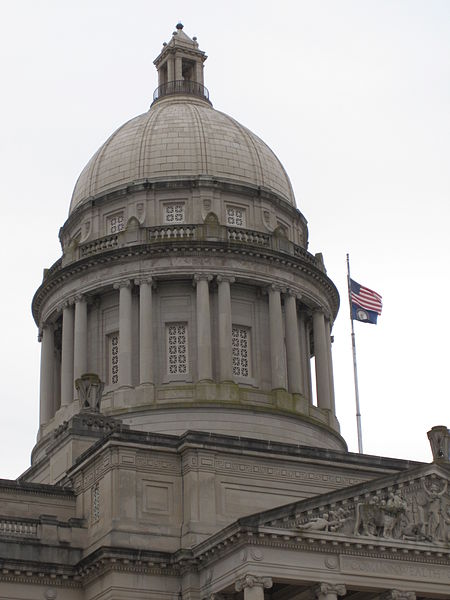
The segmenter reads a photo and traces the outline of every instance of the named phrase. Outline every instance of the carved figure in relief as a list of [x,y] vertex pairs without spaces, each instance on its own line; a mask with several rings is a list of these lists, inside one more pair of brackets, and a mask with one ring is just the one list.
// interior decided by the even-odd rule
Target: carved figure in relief
[[356,516],[354,532],[355,535],[375,536],[379,535],[383,527],[383,514],[381,510],[381,500],[379,496],[375,496],[366,501],[367,502],[358,503],[356,507]]
[[327,531],[334,532],[339,530],[345,522],[349,519],[347,511],[341,507],[336,511],[330,510],[330,513],[323,513],[322,516],[316,517],[305,523],[299,523],[297,520],[297,528],[303,531]]
[[406,512],[407,504],[399,494],[394,492],[390,492],[388,499],[381,507],[383,514],[383,527],[382,536],[385,538],[390,538],[394,537],[394,528],[400,521],[400,516]]
[[426,514],[423,520],[424,526],[424,533],[428,539],[433,540],[439,538],[440,521],[442,512],[442,497],[447,490],[447,481],[442,481],[442,486],[436,481],[432,480],[428,487],[426,481],[427,480],[422,480],[422,485],[427,497],[427,503],[425,506]]

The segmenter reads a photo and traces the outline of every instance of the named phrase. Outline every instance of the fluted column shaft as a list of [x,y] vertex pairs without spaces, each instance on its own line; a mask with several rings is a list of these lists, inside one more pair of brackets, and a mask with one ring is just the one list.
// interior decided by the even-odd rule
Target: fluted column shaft
[[268,288],[269,302],[269,317],[270,339],[271,372],[272,376],[272,388],[277,389],[286,388],[285,368],[283,330],[281,303],[281,297],[280,290],[274,286]]
[[151,278],[146,280],[141,280],[136,282],[140,287],[139,310],[140,319],[139,320],[139,327],[140,335],[139,340],[140,350],[139,354],[140,358],[139,378],[140,384],[153,383],[153,315],[152,282]]
[[114,285],[115,289],[119,289],[119,386],[131,386],[132,380],[132,301],[131,282],[127,280]]
[[42,329],[41,338],[41,352],[40,375],[40,425],[44,425],[52,418],[54,382],[54,333],[52,324],[45,324]]
[[303,366],[301,358],[296,299],[296,294],[288,293],[285,298],[286,337],[287,368],[288,376],[288,388],[289,392],[293,393],[304,394],[303,371]]
[[66,303],[63,309],[62,338],[61,359],[61,407],[67,406],[73,401],[74,379],[74,306]]
[[87,372],[87,351],[88,347],[87,340],[87,304],[85,296],[78,296],[75,300],[74,338],[74,358],[73,377],[74,381],[80,378],[83,374]]
[[229,278],[222,276],[217,276],[218,286],[218,315],[219,337],[219,345],[220,381],[232,381],[232,325],[231,302],[231,293],[230,284],[234,282],[234,278]]
[[212,380],[212,363],[211,340],[211,321],[210,310],[209,287],[209,281],[213,278],[210,276],[198,274],[194,277],[196,284],[196,302],[197,324],[197,366],[198,380]]
[[316,376],[317,403],[319,408],[332,410],[330,390],[330,375],[328,361],[329,354],[328,352],[327,337],[324,313],[317,309],[313,314],[313,326],[314,348]]

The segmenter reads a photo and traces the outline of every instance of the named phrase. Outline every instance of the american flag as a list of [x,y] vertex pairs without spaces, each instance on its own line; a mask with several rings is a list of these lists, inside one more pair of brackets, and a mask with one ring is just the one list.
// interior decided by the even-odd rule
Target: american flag
[[382,311],[382,296],[376,292],[359,284],[350,278],[351,288],[351,303],[370,311],[372,311],[380,315]]

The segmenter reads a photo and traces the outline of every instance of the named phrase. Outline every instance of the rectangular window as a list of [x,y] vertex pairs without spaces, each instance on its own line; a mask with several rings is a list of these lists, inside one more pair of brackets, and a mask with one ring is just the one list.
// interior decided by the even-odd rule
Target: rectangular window
[[91,514],[93,523],[98,522],[100,518],[100,494],[99,485],[97,482],[92,489],[92,501]]
[[226,219],[227,225],[231,226],[242,227],[246,227],[246,213],[245,209],[231,206],[226,206]]
[[119,333],[114,333],[109,336],[109,382],[112,386],[118,384],[119,380]]
[[124,230],[124,213],[120,212],[107,218],[107,234],[114,234]]
[[234,376],[239,377],[250,377],[250,333],[249,329],[244,327],[233,325],[232,330],[232,371]]
[[188,349],[187,324],[183,323],[170,323],[166,325],[167,353],[167,369],[169,375],[183,375],[188,373]]
[[185,207],[184,203],[172,203],[164,206],[164,219],[165,223],[172,224],[179,224],[185,222]]

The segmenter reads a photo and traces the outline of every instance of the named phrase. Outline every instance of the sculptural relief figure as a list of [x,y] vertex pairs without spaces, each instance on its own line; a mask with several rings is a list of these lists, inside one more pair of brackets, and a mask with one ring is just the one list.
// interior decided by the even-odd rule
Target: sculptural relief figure
[[307,531],[328,531],[333,532],[338,531],[349,518],[346,510],[341,507],[336,511],[330,510],[330,513],[323,513],[322,516],[316,517],[305,523],[297,523],[298,530]]
[[400,522],[401,515],[404,514],[407,508],[407,503],[397,492],[390,492],[387,500],[381,508],[383,513],[383,527],[382,536],[385,538],[390,538],[394,537],[394,529]]
[[440,532],[441,516],[443,512],[442,505],[442,498],[447,490],[447,481],[442,480],[442,486],[436,481],[432,480],[427,488],[426,480],[422,480],[423,488],[428,497],[428,501],[426,506],[427,514],[427,518],[425,521],[425,533],[428,539],[433,540],[441,538]]

